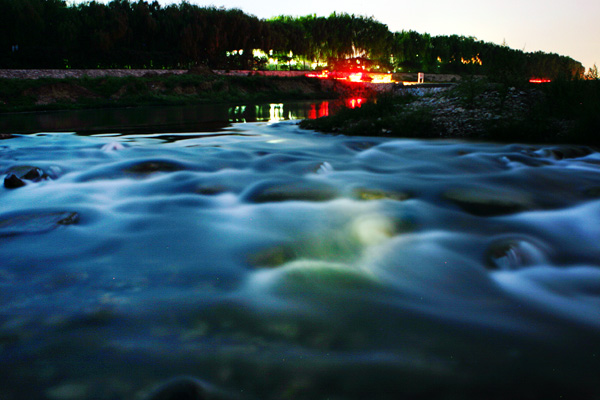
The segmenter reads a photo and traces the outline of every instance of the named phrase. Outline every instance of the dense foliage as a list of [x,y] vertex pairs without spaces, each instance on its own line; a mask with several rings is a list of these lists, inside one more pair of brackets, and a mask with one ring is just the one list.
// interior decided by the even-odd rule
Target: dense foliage
[[553,78],[560,76],[581,76],[584,71],[581,64],[568,57],[539,52],[528,53],[462,36],[432,36],[411,31],[390,32],[386,25],[367,17],[335,13],[327,17],[308,16],[302,17],[283,16],[264,21],[239,10],[197,6],[184,2],[163,7],[157,2],[114,0],[105,5],[94,1],[72,6],[64,0],[0,0],[0,68],[186,68],[200,63],[215,68],[266,68],[275,61],[275,68],[308,68],[350,58],[369,60],[373,68],[406,72],[417,71],[447,73],[534,76]]

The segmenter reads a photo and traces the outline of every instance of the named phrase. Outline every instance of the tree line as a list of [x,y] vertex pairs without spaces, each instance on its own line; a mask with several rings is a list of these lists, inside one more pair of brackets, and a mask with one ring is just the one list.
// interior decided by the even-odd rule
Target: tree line
[[106,5],[95,1],[69,5],[66,0],[0,0],[0,68],[188,68],[199,65],[223,69],[260,69],[273,68],[302,69],[333,64],[342,60],[365,60],[371,68],[385,71],[499,75],[510,75],[516,77],[581,77],[584,72],[583,65],[569,57],[543,52],[530,53],[464,36],[433,36],[412,31],[391,32],[387,26],[370,17],[334,13],[326,17],[312,15],[300,17],[282,16],[265,20],[246,14],[242,10],[195,6],[186,2],[161,7],[158,2],[113,0]]

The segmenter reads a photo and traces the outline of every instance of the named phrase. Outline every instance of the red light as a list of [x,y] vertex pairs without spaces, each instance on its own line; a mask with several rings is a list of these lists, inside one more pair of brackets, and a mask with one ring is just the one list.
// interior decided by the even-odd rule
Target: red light
[[309,73],[305,75],[305,76],[313,78],[326,79],[328,79],[330,76],[329,71],[325,70],[324,70],[319,73]]
[[347,78],[349,81],[356,82],[362,82],[363,80],[363,74],[361,73],[350,73]]
[[552,81],[550,79],[532,78],[528,81],[531,83],[548,83]]
[[[331,79],[344,80],[359,83],[393,83],[392,74],[365,72],[336,71],[331,71],[324,70],[320,72],[307,73],[305,76],[313,78],[326,79]],[[364,70],[364,66],[360,67]]]

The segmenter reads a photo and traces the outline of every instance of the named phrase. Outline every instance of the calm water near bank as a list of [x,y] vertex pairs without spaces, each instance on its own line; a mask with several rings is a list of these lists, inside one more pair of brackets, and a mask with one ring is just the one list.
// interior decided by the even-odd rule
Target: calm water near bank
[[[122,111],[138,116],[122,120],[116,110],[45,113],[33,119],[48,128],[0,141],[2,178],[14,175],[26,186],[0,190],[0,399],[147,399],[155,388],[181,376],[194,378],[218,399],[540,399],[559,398],[597,399],[600,352],[600,154],[591,148],[333,136],[300,130],[291,119],[329,113],[331,104],[307,103],[293,110],[286,105],[234,106],[201,114],[196,106]],[[2,131],[23,132],[34,128],[25,119],[2,123]]]
[[[150,132],[176,132],[219,131],[233,123],[246,122],[273,122],[321,117],[337,110],[344,104],[344,100],[319,100],[317,101],[294,101],[282,103],[234,104],[203,104],[182,106],[115,108],[81,110],[14,113],[0,114],[0,132],[21,133],[52,132],[76,132],[84,134],[114,132],[139,133]],[[347,99],[348,106],[356,105],[357,99]]]

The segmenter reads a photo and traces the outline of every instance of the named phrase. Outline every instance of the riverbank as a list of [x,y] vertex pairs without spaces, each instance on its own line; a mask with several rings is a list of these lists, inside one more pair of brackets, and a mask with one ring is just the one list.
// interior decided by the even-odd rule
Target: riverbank
[[47,78],[42,74],[35,79],[30,71],[29,79],[0,78],[0,113],[31,111],[61,110],[156,105],[183,105],[192,104],[261,101],[274,101],[337,98],[351,93],[364,97],[374,96],[371,88],[350,83],[307,78],[303,76],[288,77],[278,76],[233,76],[214,73],[208,70],[194,70],[183,73],[166,73],[156,74],[149,72],[142,75],[108,76],[75,76]]
[[427,90],[401,88],[392,95],[380,96],[377,102],[367,103],[360,108],[344,110],[336,115],[315,120],[301,121],[301,127],[331,133],[341,133],[349,135],[427,138],[450,138],[483,140],[499,142],[570,143],[600,146],[600,81],[558,81],[542,85],[512,85],[492,82],[482,79],[468,79],[452,87]]
[[[214,70],[198,67],[191,70],[131,69],[0,69],[0,113],[12,112],[60,110],[157,105],[178,105],[248,101],[272,101],[354,97],[370,98],[384,92],[391,92],[395,85],[391,83],[387,84],[358,83],[330,80],[310,79],[305,77],[306,71],[268,71]],[[426,82],[456,82],[462,79],[457,75],[425,74]],[[397,82],[417,80],[417,74],[399,73],[392,77]]]

